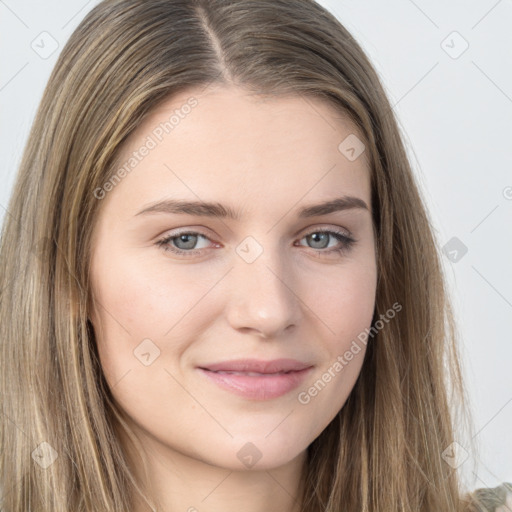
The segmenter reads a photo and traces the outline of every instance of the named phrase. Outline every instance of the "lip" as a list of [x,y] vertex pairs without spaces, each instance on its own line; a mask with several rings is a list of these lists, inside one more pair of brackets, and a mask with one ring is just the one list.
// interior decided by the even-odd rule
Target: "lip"
[[225,371],[248,372],[255,372],[264,374],[295,371],[300,371],[313,365],[293,359],[285,358],[270,360],[246,359],[240,359],[203,365],[200,368],[206,369],[212,371]]
[[[281,359],[273,361],[245,360],[228,361],[209,365],[206,367],[199,367],[200,372],[220,387],[247,399],[260,400],[268,400],[285,395],[300,385],[311,371],[313,366],[291,359]],[[240,373],[218,373],[225,372],[238,372]]]

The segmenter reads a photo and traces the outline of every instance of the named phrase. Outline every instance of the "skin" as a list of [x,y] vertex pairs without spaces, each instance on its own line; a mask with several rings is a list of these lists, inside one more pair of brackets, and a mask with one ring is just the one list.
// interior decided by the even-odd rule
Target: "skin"
[[[155,128],[194,95],[199,104],[103,199],[93,234],[91,277],[94,305],[89,315],[95,331],[102,368],[113,395],[127,421],[141,443],[149,462],[146,477],[128,448],[136,472],[150,488],[151,498],[159,503],[158,511],[170,512],[192,511],[229,512],[298,511],[299,479],[307,448],[342,408],[360,372],[365,351],[365,345],[307,404],[299,403],[298,394],[308,390],[371,324],[375,303],[377,270],[371,209],[370,176],[366,152],[351,162],[337,148],[348,135],[358,133],[354,125],[325,101],[297,96],[261,98],[231,86],[184,91],[161,104],[132,134],[124,146],[120,161],[125,162]],[[241,358],[274,359],[287,356],[314,365],[305,383],[283,396],[265,401],[242,398],[213,384],[196,369],[198,365]],[[218,202],[242,212],[240,221],[175,213],[135,214],[152,203],[169,198]],[[345,195],[359,197],[369,209],[352,209],[301,219],[296,212],[302,207]],[[181,256],[156,244],[167,235],[190,230],[205,235],[186,241],[176,238],[166,246],[186,250],[198,249],[197,254]],[[342,253],[327,250],[344,246],[333,236],[308,236],[322,228],[339,230],[357,241]],[[147,366],[133,354],[143,339],[150,339],[161,353]],[[235,250],[250,235],[264,251],[250,264]],[[250,441],[262,456],[254,466],[246,467],[236,455]],[[137,501],[135,512],[151,509]]]

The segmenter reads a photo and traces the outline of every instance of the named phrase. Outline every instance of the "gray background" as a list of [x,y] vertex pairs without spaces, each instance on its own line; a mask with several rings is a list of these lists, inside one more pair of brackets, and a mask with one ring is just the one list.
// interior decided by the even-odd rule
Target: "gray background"
[[[474,473],[470,457],[459,467],[471,487],[491,487],[505,481],[512,482],[512,349],[510,333],[512,329],[512,240],[511,231],[512,209],[511,135],[512,127],[512,0],[453,1],[373,0],[320,0],[321,4],[333,12],[362,45],[382,78],[402,129],[412,163],[429,206],[439,243],[446,248],[444,262],[463,340],[461,350],[476,426],[476,440],[481,448],[482,460]],[[70,0],[66,1],[0,0],[0,185],[0,223],[7,213],[7,203],[27,136],[46,82],[62,47],[76,26],[98,1]],[[50,56],[40,53],[52,50],[52,37],[58,46]]]

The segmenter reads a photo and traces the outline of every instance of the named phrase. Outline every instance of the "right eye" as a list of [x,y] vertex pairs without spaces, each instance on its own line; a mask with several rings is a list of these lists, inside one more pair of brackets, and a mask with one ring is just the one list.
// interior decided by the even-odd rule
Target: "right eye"
[[157,241],[156,245],[160,247],[165,251],[168,251],[180,255],[188,256],[197,254],[200,250],[195,247],[200,238],[207,240],[210,239],[201,233],[192,231],[183,231],[183,232],[167,234],[165,237]]

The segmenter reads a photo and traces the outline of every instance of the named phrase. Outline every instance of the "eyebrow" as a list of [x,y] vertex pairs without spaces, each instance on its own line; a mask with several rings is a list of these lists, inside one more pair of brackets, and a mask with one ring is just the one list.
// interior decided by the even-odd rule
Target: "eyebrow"
[[[155,213],[182,214],[227,219],[240,220],[241,216],[239,211],[233,209],[229,206],[216,202],[190,201],[171,199],[166,199],[151,204],[140,211],[136,215]],[[352,196],[344,196],[324,202],[310,205],[301,208],[298,212],[298,218],[305,218],[324,215],[340,211],[355,209],[360,209],[369,211],[367,204],[362,199]]]

